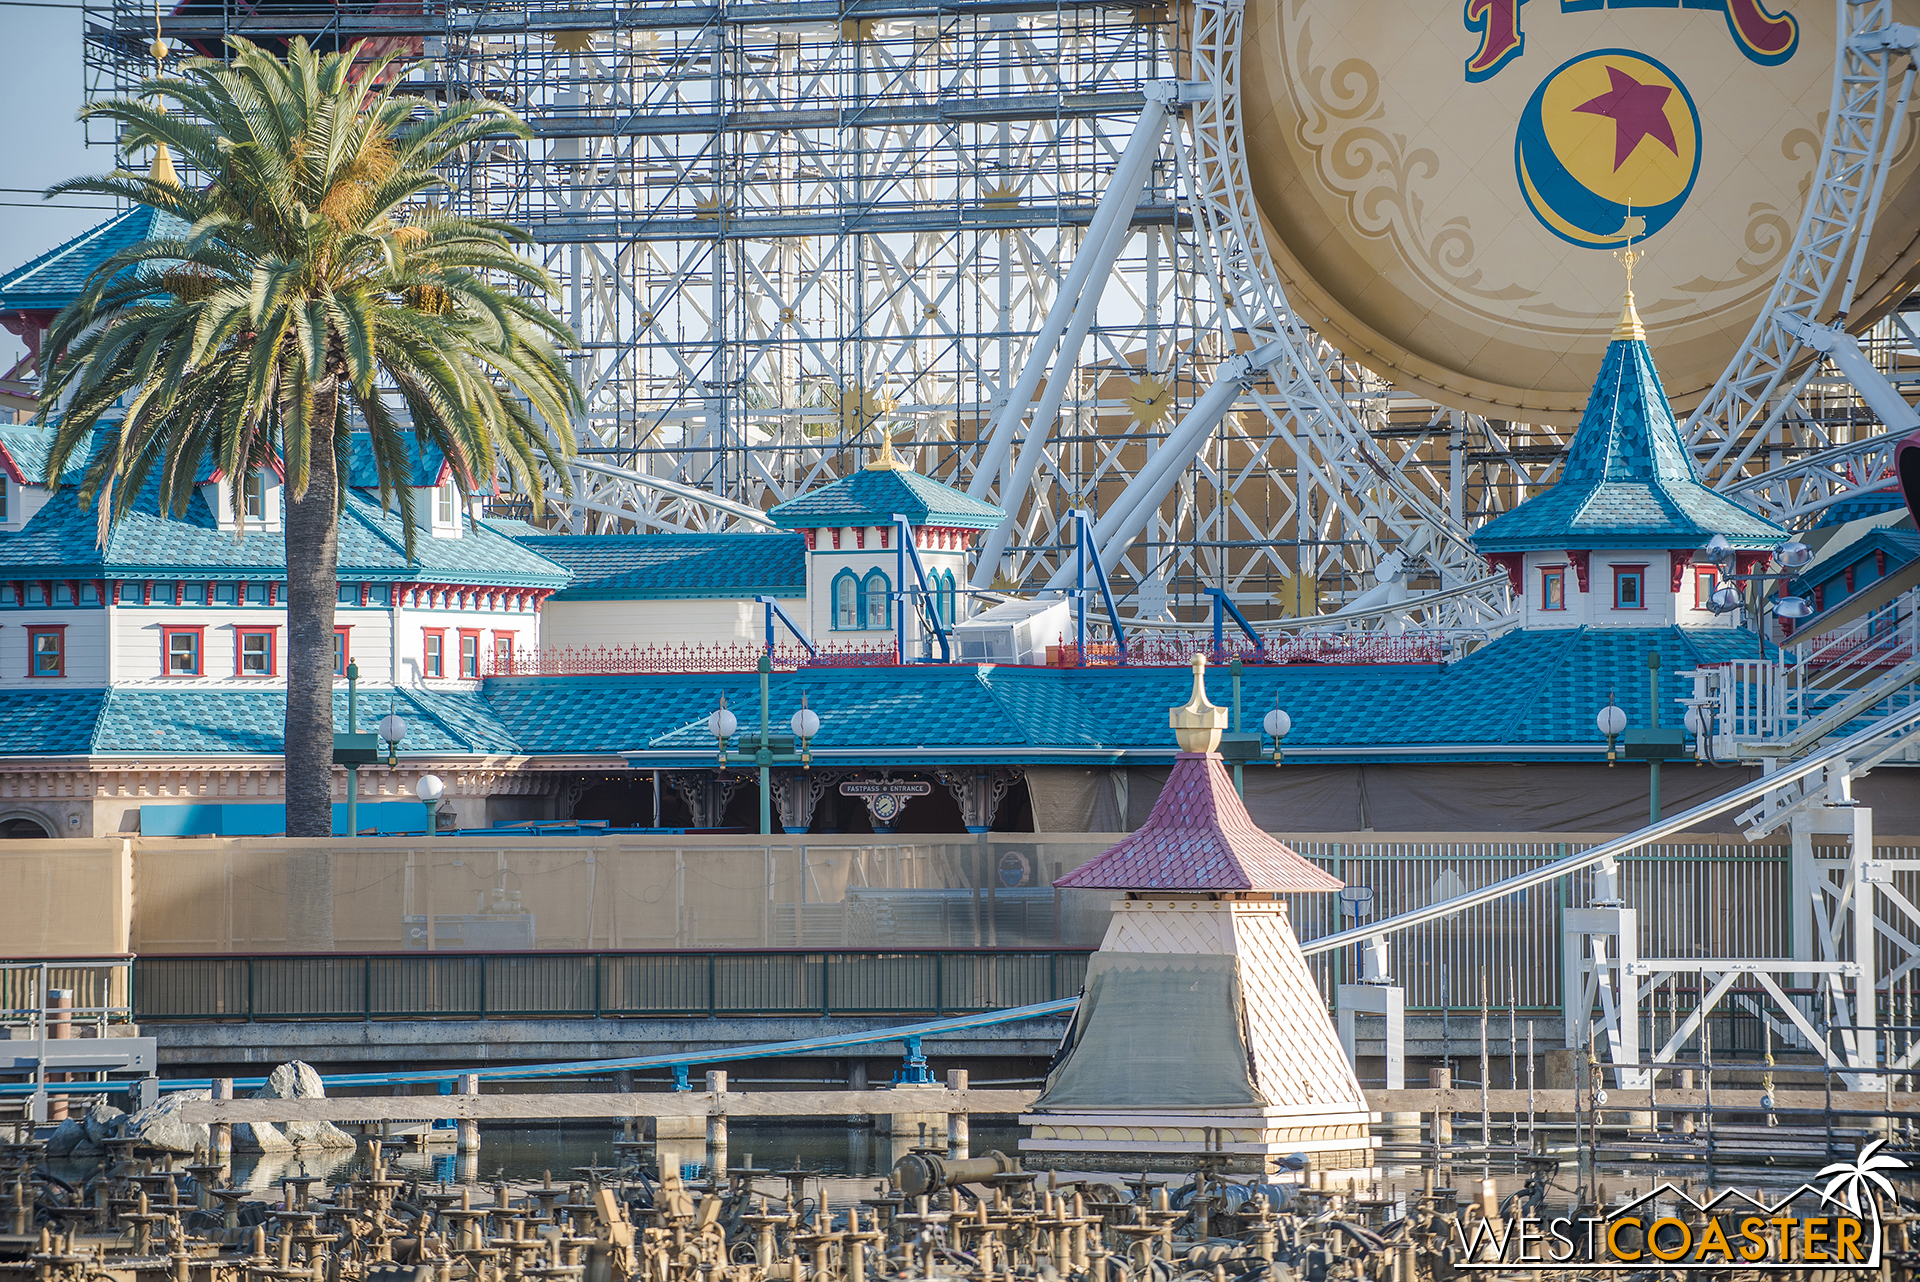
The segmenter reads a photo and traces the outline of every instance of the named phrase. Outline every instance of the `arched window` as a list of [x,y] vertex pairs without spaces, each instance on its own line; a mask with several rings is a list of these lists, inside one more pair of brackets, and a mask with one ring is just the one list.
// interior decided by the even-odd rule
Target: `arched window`
[[838,630],[858,630],[861,626],[861,603],[859,583],[851,571],[843,570],[833,581],[833,629]]
[[889,580],[882,571],[876,569],[868,573],[864,581],[863,604],[861,627],[872,630],[891,628],[892,624]]
[[940,575],[940,581],[938,587],[938,606],[939,616],[943,624],[949,628],[953,626],[956,620],[956,582],[952,571],[943,571]]

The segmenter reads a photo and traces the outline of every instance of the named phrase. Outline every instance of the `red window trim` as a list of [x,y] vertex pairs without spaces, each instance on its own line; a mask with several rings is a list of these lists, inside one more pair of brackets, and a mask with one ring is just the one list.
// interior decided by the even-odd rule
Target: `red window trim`
[[[456,653],[456,669],[459,679],[479,679],[482,661],[481,650],[482,631],[477,629],[458,629],[459,648]],[[466,672],[465,643],[470,637],[473,641],[473,673]]]
[[[1547,612],[1561,612],[1566,610],[1567,584],[1568,566],[1564,563],[1537,567],[1541,576],[1541,586],[1540,609]],[[1546,581],[1548,575],[1559,575],[1561,583],[1561,603],[1556,607],[1547,604]]]
[[[65,651],[64,633],[68,625],[64,624],[27,625],[27,674],[29,678],[51,679],[65,677]],[[35,672],[35,639],[41,634],[53,634],[60,638],[58,671],[50,673]]]
[[346,670],[352,663],[351,631],[354,625],[337,625],[333,629],[334,635],[342,640],[339,671],[335,673],[336,679],[345,679]]
[[[444,679],[445,655],[445,628],[433,629],[423,628],[421,632],[422,636],[422,678],[431,680],[436,679]],[[439,672],[429,671],[429,657],[427,643],[428,638],[437,638],[440,642]]]
[[[1718,572],[1714,568],[1694,566],[1694,608],[1702,609],[1711,607],[1711,595],[1719,587]],[[1703,593],[1702,589],[1703,582],[1707,585]]]
[[[1647,563],[1609,563],[1609,568],[1613,573],[1613,601],[1612,608],[1618,610],[1643,610],[1648,608],[1646,600],[1647,592]],[[1638,575],[1640,580],[1640,604],[1636,606],[1620,606],[1620,581],[1622,573]]]
[[[277,677],[278,627],[242,625],[235,627],[234,655],[235,677],[247,679],[261,679]],[[248,673],[243,669],[244,637],[261,634],[268,638],[267,659],[267,671],[263,673]]]
[[[493,647],[491,654],[495,669],[493,675],[511,675],[513,666],[513,647],[516,631],[496,630],[492,634]],[[504,640],[506,656],[504,664],[499,662],[502,642]]]
[[[176,678],[204,676],[206,667],[205,636],[206,625],[170,625],[162,624],[160,628],[162,645],[162,676]],[[187,673],[175,673],[171,667],[171,639],[175,634],[191,633],[196,637],[194,671]]]

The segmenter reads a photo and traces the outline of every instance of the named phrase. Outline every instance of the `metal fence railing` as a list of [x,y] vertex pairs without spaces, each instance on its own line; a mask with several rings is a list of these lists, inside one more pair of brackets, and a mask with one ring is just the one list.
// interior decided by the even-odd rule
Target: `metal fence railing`
[[[125,1023],[129,1018],[132,957],[112,957],[95,959],[68,958],[8,960],[0,963],[0,1028],[16,1029],[29,1040],[46,1036],[107,1035],[107,1025]],[[54,994],[66,993],[64,1000],[56,1003]],[[57,1024],[66,1026],[65,1031],[54,1031]]]
[[842,950],[773,949],[652,952],[590,952],[214,955],[140,957],[134,964],[135,1017],[140,1021],[756,1015],[949,1015],[1001,1009],[1071,997],[1080,989],[1090,949]]
[[[1562,916],[1565,909],[1587,907],[1594,887],[1590,869],[1395,935],[1390,950],[1390,975],[1405,988],[1407,1010],[1475,1010],[1484,999],[1490,1008],[1557,1012],[1562,1005]],[[1642,957],[1777,957],[1791,955],[1790,858],[1787,848],[1706,839],[1662,844],[1619,860],[1622,896],[1638,910],[1638,948]],[[1595,844],[1593,839],[1329,842],[1293,839],[1292,847],[1352,886],[1371,889],[1366,921],[1389,918],[1533,870]],[[1307,942],[1356,924],[1333,895],[1290,896],[1292,921],[1299,939]],[[1335,984],[1354,980],[1358,954],[1352,949],[1309,957],[1308,966],[1330,999]]]

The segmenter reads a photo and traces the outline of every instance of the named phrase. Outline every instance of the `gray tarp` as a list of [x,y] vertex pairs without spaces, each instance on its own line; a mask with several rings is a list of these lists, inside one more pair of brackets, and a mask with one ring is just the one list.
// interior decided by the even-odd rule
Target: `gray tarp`
[[[1375,831],[1396,833],[1495,832],[1627,833],[1646,824],[1648,816],[1648,766],[1628,762],[1610,770],[1602,764],[1424,763],[1322,766],[1290,763],[1279,769],[1263,762],[1245,767],[1246,804],[1257,825],[1280,834]],[[1131,831],[1144,821],[1167,776],[1167,768],[1139,767],[1115,771],[1077,767],[1030,767],[1027,772],[1037,832]],[[1875,808],[1875,828],[1882,834],[1920,833],[1920,773],[1910,768],[1884,768],[1855,783],[1855,795]],[[1718,768],[1685,762],[1667,765],[1662,772],[1662,814],[1673,815],[1758,777],[1750,768]],[[1739,831],[1731,812],[1700,826],[1706,833]]]
[[1098,952],[1090,960],[1083,995],[1069,1033],[1067,1050],[1033,1107],[1044,1110],[1261,1106],[1265,1103],[1251,1081],[1241,993],[1235,957],[1216,955]]

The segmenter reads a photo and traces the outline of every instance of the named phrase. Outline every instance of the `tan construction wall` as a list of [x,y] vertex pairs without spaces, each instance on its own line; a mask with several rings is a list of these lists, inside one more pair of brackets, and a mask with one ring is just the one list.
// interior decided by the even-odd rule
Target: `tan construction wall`
[[50,839],[0,841],[0,957],[107,957],[130,952],[134,895],[132,843],[119,839]]
[[[0,958],[437,949],[609,949],[1098,946],[1113,893],[1054,891],[1050,883],[1108,848],[1118,833],[883,839],[870,836],[561,838],[203,839],[67,839],[0,842]],[[1699,912],[1722,918],[1724,955],[1783,955],[1786,905],[1785,846],[1751,846],[1739,837],[1700,833],[1630,858],[1629,897],[1644,901],[1649,956],[1682,935],[1700,937]],[[1297,847],[1355,883],[1377,888],[1376,912],[1388,915],[1543,864],[1609,838],[1602,833],[1304,833]],[[1464,919],[1445,930],[1449,948],[1512,934],[1522,908],[1508,904]],[[1337,928],[1331,896],[1309,896],[1294,905],[1294,927],[1306,938]],[[1523,909],[1549,949],[1554,894],[1541,894]],[[1920,860],[1920,840],[1887,836],[1878,843],[1882,858]]]

